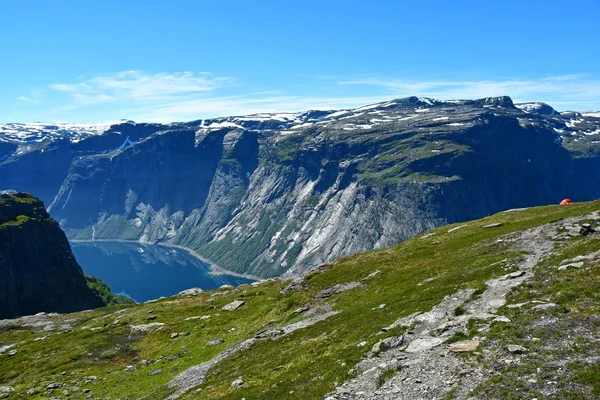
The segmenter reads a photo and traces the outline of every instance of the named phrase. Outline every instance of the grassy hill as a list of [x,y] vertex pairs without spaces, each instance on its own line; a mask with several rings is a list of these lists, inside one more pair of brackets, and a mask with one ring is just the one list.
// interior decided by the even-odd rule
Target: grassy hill
[[[505,212],[476,221],[437,228],[389,249],[373,251],[337,260],[293,281],[274,280],[133,305],[122,305],[64,315],[41,315],[0,322],[0,386],[12,386],[5,390],[10,398],[29,392],[32,398],[72,398],[135,399],[192,398],[221,399],[411,398],[410,393],[428,393],[437,398],[549,398],[592,399],[600,397],[600,235],[591,231],[600,224],[600,201],[563,206],[551,206]],[[236,300],[245,303],[233,310],[222,309]]]

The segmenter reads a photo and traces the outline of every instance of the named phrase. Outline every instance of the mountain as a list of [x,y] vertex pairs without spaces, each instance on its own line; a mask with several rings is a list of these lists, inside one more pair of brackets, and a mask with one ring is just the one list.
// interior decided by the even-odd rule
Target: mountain
[[66,237],[58,225],[46,211],[41,201],[25,193],[0,194],[0,319],[43,312],[70,312],[104,306],[111,300],[109,289],[95,278],[86,278],[72,253]]
[[600,399],[600,233],[600,201],[508,211],[482,219],[437,228],[395,246],[335,260],[293,280],[273,279],[212,291],[190,290],[173,297],[145,303],[64,315],[45,315],[0,321],[0,391],[16,398],[28,395],[67,398],[192,399],[368,399]]
[[71,239],[131,239],[146,242],[166,242],[186,246],[226,269],[261,276],[296,275],[333,259],[373,249],[391,246],[424,231],[448,223],[474,219],[506,209],[557,203],[566,196],[578,201],[600,198],[600,118],[596,113],[558,112],[543,103],[515,104],[507,97],[452,101],[410,97],[347,110],[273,114],[260,114],[161,125],[123,122],[100,132],[87,132],[83,127],[60,133],[28,134],[33,128],[13,127],[10,135],[0,133],[0,182],[4,188],[32,191],[50,204],[49,210]]

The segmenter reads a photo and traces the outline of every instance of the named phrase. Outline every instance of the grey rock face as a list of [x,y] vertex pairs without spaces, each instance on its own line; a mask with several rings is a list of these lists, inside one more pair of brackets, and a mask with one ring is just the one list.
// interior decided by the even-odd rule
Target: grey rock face
[[41,147],[28,149],[28,141],[0,132],[0,180],[3,189],[32,190],[51,203],[50,212],[73,239],[132,239],[150,242],[167,242],[187,246],[226,269],[260,276],[295,275],[340,257],[371,249],[387,247],[441,224],[470,220],[507,209],[557,203],[566,193],[576,201],[600,198],[600,119],[591,114],[560,113],[543,104],[514,105],[509,97],[446,102],[412,97],[349,110],[242,116],[164,125],[124,123],[115,125],[99,136],[49,134]]

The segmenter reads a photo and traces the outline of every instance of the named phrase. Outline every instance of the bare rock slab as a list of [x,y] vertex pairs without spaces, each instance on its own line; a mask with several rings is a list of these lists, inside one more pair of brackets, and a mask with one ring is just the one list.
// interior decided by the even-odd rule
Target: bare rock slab
[[222,310],[225,311],[233,311],[245,304],[245,301],[236,300],[222,307]]
[[480,341],[476,340],[463,340],[465,341],[461,341],[451,344],[448,349],[451,352],[459,353],[466,352],[472,352],[476,350],[480,343]]

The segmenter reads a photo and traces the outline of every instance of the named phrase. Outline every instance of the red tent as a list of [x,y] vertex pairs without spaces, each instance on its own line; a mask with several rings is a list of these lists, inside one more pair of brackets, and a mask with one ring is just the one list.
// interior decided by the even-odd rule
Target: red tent
[[574,202],[570,199],[566,198],[567,199],[563,199],[560,203],[560,205],[572,204]]

